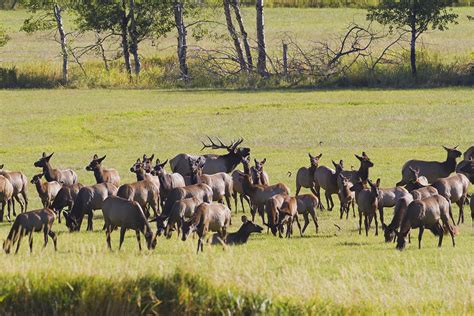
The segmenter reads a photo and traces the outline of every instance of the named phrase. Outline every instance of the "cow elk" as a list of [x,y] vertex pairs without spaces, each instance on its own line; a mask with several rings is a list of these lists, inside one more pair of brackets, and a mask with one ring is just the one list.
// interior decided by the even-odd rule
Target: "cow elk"
[[124,198],[129,200],[138,202],[145,212],[148,219],[150,213],[146,210],[149,205],[153,211],[156,218],[160,212],[160,183],[157,177],[156,179],[150,180],[147,179],[128,184],[124,184],[118,189],[117,196]]
[[156,248],[156,235],[154,235],[150,226],[139,203],[115,196],[109,196],[104,200],[102,209],[104,217],[107,244],[109,249],[112,250],[110,236],[112,231],[118,227],[120,227],[120,236],[119,251],[123,243],[126,230],[131,229],[135,231],[139,249],[141,251],[140,233],[144,235],[148,250]]
[[385,242],[390,242],[395,241],[396,233],[399,229],[404,215],[409,205],[413,201],[413,197],[411,195],[407,195],[400,198],[396,203],[394,210],[394,215],[389,225],[382,224],[382,226],[384,233]]
[[279,237],[282,238],[282,232],[286,223],[286,238],[290,238],[293,233],[293,223],[296,222],[300,232],[300,236],[302,236],[302,231],[301,226],[299,222],[298,216],[297,199],[293,197],[286,196],[280,208],[278,208],[279,217],[278,229],[279,227]]
[[85,186],[79,183],[71,185],[63,185],[57,194],[50,208],[57,214],[59,223],[61,223],[61,214],[64,208],[68,208],[67,212],[70,212],[74,204],[74,202],[78,194],[80,189]]
[[86,170],[94,172],[95,180],[96,178],[96,183],[102,183],[106,182],[111,183],[117,187],[121,186],[120,185],[120,177],[118,171],[114,169],[110,168],[104,168],[102,165],[103,160],[107,157],[105,155],[102,157],[100,159],[96,153],[93,157],[93,159],[87,167],[86,165]]
[[340,201],[340,219],[344,218],[343,217],[344,213],[346,213],[346,219],[348,219],[350,208],[352,205],[353,215],[355,218],[355,211],[354,207],[355,201],[355,193],[349,189],[354,185],[341,173],[338,173],[338,184],[339,190],[338,194]]
[[364,215],[364,223],[366,235],[367,237],[368,235],[369,228],[373,218],[375,219],[375,235],[378,236],[378,231],[377,208],[378,204],[380,179],[378,179],[375,185],[368,179],[367,179],[370,189],[365,188],[361,179],[349,189],[354,192],[355,192],[355,196],[358,207],[359,217],[359,234],[361,234],[362,220],[362,215]]
[[232,195],[235,202],[235,209],[237,213],[237,207],[238,203],[237,199],[237,195],[239,196],[242,208],[242,211],[245,212],[244,203],[243,204],[244,199],[248,204],[250,208],[250,200],[248,196],[244,193],[243,188],[243,184],[244,174],[242,171],[238,170],[234,170],[231,175],[232,179],[232,186],[233,192],[232,190]]
[[46,208],[50,208],[55,198],[62,186],[61,184],[56,181],[42,183],[40,179],[44,176],[44,172],[36,175],[32,178],[31,183],[35,185],[36,189],[44,207]]
[[[459,216],[457,224],[459,225],[460,222],[464,223],[464,205],[466,201],[467,197],[467,191],[469,184],[469,180],[464,174],[458,173],[445,178],[441,178],[434,182],[431,186],[438,190],[438,193],[452,203],[456,203],[459,207]],[[453,220],[454,225],[454,220],[451,212],[450,215]]]
[[253,180],[253,184],[269,185],[269,178],[268,174],[264,171],[264,165],[266,162],[266,158],[262,159],[264,160],[259,161],[256,159],[254,159],[255,166],[251,167],[250,173],[251,173]]
[[312,194],[305,194],[296,196],[297,202],[297,208],[298,214],[302,215],[304,219],[304,224],[301,231],[303,235],[310,221],[309,216],[310,214],[315,225],[316,233],[317,235],[319,228],[318,221],[316,213],[316,209],[319,203],[317,197]]
[[239,245],[247,243],[249,236],[253,233],[261,233],[264,229],[260,226],[247,219],[247,218],[244,214],[241,218],[243,224],[241,226],[237,232],[227,234],[223,240],[219,235],[219,233],[215,233],[212,238],[211,244]]
[[[22,213],[27,210],[28,202],[27,185],[28,181],[26,176],[21,172],[15,172],[4,170],[4,166],[3,163],[0,167],[0,174],[9,180],[13,187],[13,197],[20,205],[21,211]],[[16,216],[15,206],[12,202],[13,208],[13,215]],[[23,197],[20,200],[20,194]]]
[[310,164],[309,168],[305,167],[298,168],[296,179],[296,196],[298,196],[300,191],[302,187],[310,189],[313,194],[319,198],[319,195],[315,187],[315,172],[318,167],[319,161],[322,156],[322,153],[316,156],[312,156],[311,153],[308,153]]
[[154,167],[151,173],[152,175],[157,176],[160,182],[160,189],[161,199],[162,203],[164,203],[172,189],[185,187],[185,183],[184,179],[182,175],[178,173],[174,173],[168,174],[165,169],[166,163],[167,165],[168,160],[165,160],[162,164],[159,159],[157,159]]
[[4,222],[3,221],[4,212],[6,204],[8,207],[8,213],[7,218],[9,222],[10,220],[10,214],[13,194],[14,190],[13,186],[9,180],[5,177],[1,175],[0,176],[0,199],[1,207],[0,222]]
[[54,153],[47,155],[43,152],[42,156],[39,160],[34,163],[34,166],[37,167],[42,168],[45,178],[49,182],[56,181],[63,184],[75,184],[78,180],[76,172],[70,169],[61,170],[52,168],[51,163],[50,165],[50,160]]

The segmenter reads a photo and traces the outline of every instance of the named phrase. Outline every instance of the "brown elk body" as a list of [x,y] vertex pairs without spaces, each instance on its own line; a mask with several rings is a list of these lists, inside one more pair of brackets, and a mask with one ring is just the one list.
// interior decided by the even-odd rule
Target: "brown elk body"
[[[190,197],[192,198],[187,198],[176,201],[173,205],[171,212],[168,217],[164,218],[158,218],[157,221],[161,221],[158,225],[159,229],[164,229],[164,233],[167,238],[171,238],[173,229],[176,228],[179,236],[181,228],[182,222],[191,218],[197,208],[203,201],[194,197]],[[166,226],[162,223],[167,218],[167,222]]]
[[451,204],[445,198],[440,195],[436,195],[420,200],[416,200],[411,203],[410,204],[403,217],[397,240],[397,249],[401,250],[405,249],[407,236],[412,228],[419,228],[418,243],[420,249],[421,247],[421,242],[424,229],[427,228],[431,230],[435,235],[439,237],[438,247],[441,247],[444,233],[446,230],[450,233],[454,248],[455,244],[454,236],[455,234],[455,229],[449,222],[449,215],[451,213]]
[[[28,194],[27,185],[28,181],[26,176],[21,172],[15,172],[4,170],[4,166],[3,163],[0,167],[0,174],[9,180],[13,187],[13,198],[20,204],[21,212],[27,211],[28,201]],[[13,206],[13,213],[15,217],[16,215],[15,206],[12,202]],[[21,194],[22,199],[19,198]]]
[[[464,224],[464,205],[467,198],[467,191],[469,184],[469,180],[464,174],[458,173],[445,178],[441,178],[436,181],[431,186],[438,190],[438,193],[452,203],[456,203],[458,206],[460,211],[459,212],[458,224],[462,221]],[[451,214],[450,214],[452,219],[452,212]],[[454,224],[454,218],[453,221]]]
[[269,185],[269,178],[268,174],[264,171],[264,165],[266,162],[266,158],[262,159],[264,160],[259,161],[256,159],[254,159],[255,165],[250,168],[250,173],[252,176],[252,180],[254,184]]
[[178,173],[174,173],[168,174],[165,169],[166,163],[167,165],[168,159],[162,163],[157,159],[154,167],[151,173],[152,175],[157,176],[160,182],[160,192],[162,205],[172,189],[184,187],[185,183],[184,179],[182,175]]
[[43,173],[35,175],[30,182],[35,185],[38,194],[42,202],[44,208],[50,208],[55,198],[62,186],[61,184],[56,181],[47,182],[41,183],[41,179],[44,175]]
[[370,184],[370,189],[365,188],[362,181],[357,182],[350,190],[355,192],[356,201],[358,206],[359,218],[359,234],[361,234],[362,224],[362,215],[364,215],[364,224],[365,228],[366,236],[368,236],[369,227],[373,217],[375,220],[375,235],[378,236],[378,229],[377,210],[379,193],[379,189],[380,179],[378,179],[375,185],[369,180],[366,181]]
[[231,213],[228,207],[219,203],[215,204],[203,203],[198,206],[191,220],[187,222],[183,222],[183,229],[182,240],[185,241],[191,232],[196,232],[199,238],[198,241],[197,251],[199,254],[199,250],[203,251],[203,243],[208,231],[217,232],[220,238],[224,239],[227,233],[227,229],[231,222]]
[[96,183],[102,183],[106,182],[111,183],[118,187],[120,186],[120,177],[118,171],[114,169],[110,168],[103,168],[102,163],[106,156],[99,158],[96,153],[88,166],[86,166],[86,170],[94,172],[95,180],[96,178]]
[[223,243],[227,245],[238,245],[247,243],[250,234],[255,233],[261,233],[264,229],[260,226],[247,219],[247,218],[244,214],[241,219],[243,223],[237,232],[228,233],[223,240],[219,235],[219,233],[215,233],[212,238],[211,244],[221,244]]
[[237,207],[238,203],[237,199],[237,195],[239,196],[242,208],[242,211],[245,212],[244,204],[243,201],[246,200],[250,208],[250,201],[247,195],[244,193],[243,188],[243,184],[244,174],[242,171],[238,170],[234,170],[231,175],[232,179],[232,194],[235,204],[235,209],[237,212]]
[[78,182],[77,173],[71,169],[67,169],[61,170],[52,168],[51,163],[50,165],[50,160],[54,153],[53,153],[48,156],[43,152],[42,156],[39,160],[34,163],[34,166],[37,167],[42,168],[45,178],[48,182],[55,181],[64,184],[74,184]]
[[1,205],[0,222],[3,222],[3,218],[4,214],[5,206],[8,206],[8,213],[7,218],[10,222],[10,218],[11,204],[12,204],[11,200],[13,196],[13,190],[14,192],[13,186],[9,180],[5,177],[1,175],[0,176],[0,201]]
[[383,188],[379,189],[378,206],[382,227],[384,224],[384,207],[394,207],[399,199],[400,199],[411,194],[403,187],[397,187],[393,188]]
[[396,233],[399,229],[404,215],[409,205],[413,200],[413,196],[409,194],[398,199],[394,208],[394,215],[389,225],[382,224],[382,226],[384,233],[385,242],[390,242],[394,241],[396,237]]
[[302,231],[301,226],[299,222],[298,215],[298,208],[297,199],[294,197],[286,196],[280,208],[278,208],[279,216],[278,215],[279,220],[278,227],[279,233],[279,237],[282,238],[282,232],[286,223],[286,238],[290,238],[293,233],[293,223],[296,222],[300,232],[300,236],[302,236]]
[[74,204],[74,202],[78,194],[80,189],[85,186],[79,183],[71,185],[63,185],[57,194],[50,208],[56,213],[58,217],[59,223],[61,223],[61,213],[66,206],[68,208],[67,212],[70,212]]
[[396,184],[398,186],[402,186],[408,183],[413,180],[413,174],[410,169],[418,170],[420,176],[425,176],[430,184],[438,179],[448,177],[451,173],[455,171],[456,165],[456,159],[461,156],[461,152],[457,150],[457,146],[453,148],[449,148],[442,146],[447,152],[447,159],[443,162],[433,161],[411,160],[407,161],[402,168],[402,180]]
[[310,189],[313,194],[319,198],[319,194],[316,190],[315,175],[316,170],[318,167],[319,161],[322,156],[322,154],[316,156],[312,156],[309,152],[308,154],[310,161],[310,167],[302,167],[298,169],[296,177],[296,196],[298,196],[300,191],[302,187]]
[[353,215],[355,218],[355,212],[354,208],[355,200],[355,193],[349,189],[354,185],[341,173],[338,173],[338,186],[339,190],[338,194],[340,202],[340,219],[344,218],[343,217],[344,213],[346,213],[346,219],[348,219],[350,208],[352,205]]
[[156,234],[155,237],[150,226],[139,203],[115,196],[109,196],[104,200],[102,209],[104,217],[107,244],[109,249],[112,249],[110,237],[111,233],[115,228],[120,227],[120,237],[119,250],[120,250],[123,242],[125,233],[128,228],[135,231],[140,252],[141,250],[140,232],[145,237],[148,249],[154,249],[156,245]]
[[313,221],[316,229],[316,234],[318,234],[319,227],[316,213],[316,209],[319,204],[317,197],[312,194],[305,194],[296,196],[297,202],[297,208],[298,214],[302,215],[304,219],[304,224],[301,231],[303,235],[310,221],[308,216],[311,215]]
[[17,245],[15,253],[18,253],[21,241],[24,236],[28,234],[29,236],[29,244],[30,252],[32,252],[33,242],[33,232],[38,232],[43,231],[44,235],[44,247],[46,247],[48,240],[48,235],[53,241],[55,250],[57,250],[57,238],[55,233],[51,229],[56,216],[53,211],[47,208],[38,210],[35,210],[19,214],[16,218],[8,235],[6,240],[4,242],[3,247],[6,253],[10,253],[10,249],[17,243]]
[[71,231],[79,231],[81,226],[84,215],[88,215],[88,220],[87,231],[93,231],[93,210],[102,209],[103,202],[108,196],[116,195],[117,191],[117,187],[110,183],[101,183],[90,186],[86,186],[80,189],[69,214],[65,213],[66,225]]
[[117,196],[124,198],[129,200],[138,202],[145,212],[148,218],[149,216],[148,210],[146,211],[149,205],[154,212],[155,218],[160,212],[160,188],[159,179],[154,180],[144,180],[128,184],[124,184],[118,189]]

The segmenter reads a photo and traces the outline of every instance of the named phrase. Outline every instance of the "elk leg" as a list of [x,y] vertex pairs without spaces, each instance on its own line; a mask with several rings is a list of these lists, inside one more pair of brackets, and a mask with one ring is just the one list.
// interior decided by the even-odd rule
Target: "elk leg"
[[454,248],[455,246],[454,232],[452,228],[448,226],[449,228],[449,232],[451,236],[453,245]]
[[21,240],[24,234],[23,229],[22,227],[20,230],[20,231],[17,243],[17,247],[15,253],[16,254],[18,253],[20,246]]
[[306,229],[309,224],[309,219],[308,212],[303,214],[304,221],[303,230],[302,228],[302,233],[304,233]]
[[362,219],[362,214],[359,209],[359,235],[361,235],[361,231]]
[[[460,210],[460,214],[462,214],[462,223],[464,223],[464,205],[466,198],[467,197],[461,197],[461,199],[457,202],[457,206],[458,205]],[[452,214],[451,208],[450,211]]]
[[87,214],[88,216],[88,222],[87,231],[93,231],[93,212],[92,210],[88,210]]
[[11,198],[12,204],[13,217],[14,215],[16,218],[16,206],[15,199],[18,203],[18,205],[19,203],[21,208],[21,202],[18,201],[18,197],[16,195]]
[[318,220],[316,214],[314,210],[313,209],[310,213],[312,217],[313,221],[315,225],[316,230],[316,234],[318,234],[319,227],[318,222]]
[[107,225],[106,230],[106,238],[107,244],[109,249],[112,250],[111,243],[111,236],[110,236],[112,231],[112,227],[113,226],[105,224]]
[[377,214],[375,210],[374,214],[375,226],[375,236],[378,236],[378,223]]
[[11,200],[9,200],[7,201],[8,207],[7,205],[8,211],[8,213],[7,218],[10,223],[11,219],[10,215],[11,207]]
[[[237,213],[238,200],[237,199],[237,192],[235,191],[233,191],[232,196],[234,200],[236,213]],[[243,203],[242,200],[243,199],[241,199],[241,203]],[[241,198],[241,196],[239,197]],[[243,205],[242,206],[243,208]]]
[[314,186],[310,188],[311,192],[318,198],[318,206],[322,212],[325,209],[321,201],[320,196],[320,187],[314,185]]
[[22,210],[22,212],[26,212],[27,210],[28,202],[28,198],[26,192],[23,190],[21,193],[22,196],[24,201],[24,210]]
[[421,249],[421,245],[422,237],[424,231],[424,227],[422,226],[420,226],[419,230],[418,239],[419,249]]
[[46,224],[43,230],[44,236],[44,244],[43,248],[45,248],[46,247],[48,242],[49,228]]
[[355,212],[355,203],[354,198],[351,202],[352,206],[353,214],[354,219],[356,217]]
[[380,218],[382,226],[384,225],[383,209],[383,207],[380,207],[379,210]]
[[5,202],[2,202],[2,205],[0,215],[0,222],[4,222],[3,221],[4,214]]
[[123,243],[126,230],[126,228],[122,226],[120,232],[120,237],[119,250],[120,250]]
[[33,237],[32,233],[33,235],[33,230],[32,230],[29,235],[29,243],[30,253],[32,253],[33,241]]
[[255,222],[255,216],[256,214],[255,205],[252,205],[250,208],[251,215],[252,217],[252,222]]
[[294,218],[294,221],[296,221],[300,234],[301,238],[303,235],[302,230],[299,220],[297,213]]
[[368,236],[369,224],[369,220],[367,215],[364,215],[364,221],[366,236]]
[[140,231],[138,230],[136,230],[136,236],[139,248],[139,252],[140,251],[142,250],[140,238]]
[[50,235],[48,236],[52,238],[54,246],[55,251],[57,251],[57,237],[55,233],[51,230],[49,230],[48,235]]
[[439,228],[441,228],[441,229],[437,229],[440,231],[439,238],[438,247],[441,247],[442,245],[442,241],[444,236],[443,229],[442,229],[441,224]]
[[343,216],[345,209],[342,202],[340,204],[340,219],[344,218],[343,217]]
[[260,215],[262,219],[262,223],[265,224],[264,215],[264,205],[262,204],[258,206],[258,210],[259,214]]
[[229,210],[232,210],[231,203],[230,199],[231,197],[229,192],[226,192],[225,197],[227,206],[229,207]]
[[301,185],[297,184],[296,188],[296,192],[295,196],[297,197],[298,196],[301,189]]

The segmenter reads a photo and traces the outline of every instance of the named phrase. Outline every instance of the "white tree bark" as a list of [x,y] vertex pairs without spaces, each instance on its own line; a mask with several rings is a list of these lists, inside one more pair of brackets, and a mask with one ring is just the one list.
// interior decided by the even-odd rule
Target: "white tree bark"
[[62,73],[62,80],[64,84],[68,84],[68,53],[66,43],[66,36],[63,25],[62,16],[62,9],[56,4],[53,5],[54,16],[56,21],[58,33],[59,33],[59,39],[61,46],[63,60]]

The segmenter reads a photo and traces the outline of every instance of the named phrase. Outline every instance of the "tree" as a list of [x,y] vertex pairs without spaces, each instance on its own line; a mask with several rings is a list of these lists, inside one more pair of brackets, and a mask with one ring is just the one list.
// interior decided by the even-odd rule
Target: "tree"
[[9,37],[6,32],[2,25],[0,23],[0,47],[1,47],[5,46],[9,39]]
[[226,20],[227,28],[230,35],[233,41],[239,65],[241,70],[247,70],[247,65],[245,61],[240,41],[240,39],[237,33],[233,24],[230,6],[230,1],[232,0],[223,0],[224,13]]
[[447,29],[449,23],[456,23],[457,15],[447,8],[453,1],[445,0],[384,0],[378,7],[370,8],[367,18],[372,21],[376,21],[384,25],[388,25],[391,29],[395,28],[400,29],[410,34],[410,59],[412,75],[415,77],[417,73],[416,62],[416,42],[421,35],[426,31],[430,29],[443,31]]
[[256,20],[257,40],[258,50],[257,69],[258,73],[262,76],[267,76],[266,63],[266,46],[265,42],[264,21],[264,0],[256,0]]

